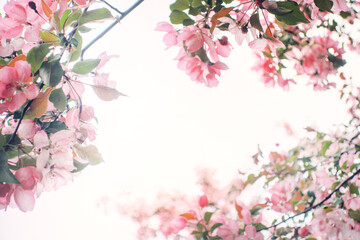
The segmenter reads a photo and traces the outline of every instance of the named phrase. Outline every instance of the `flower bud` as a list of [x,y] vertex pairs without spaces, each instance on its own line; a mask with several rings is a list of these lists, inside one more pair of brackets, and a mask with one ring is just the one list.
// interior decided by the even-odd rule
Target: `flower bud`
[[206,195],[205,194],[201,196],[200,195],[198,202],[198,203],[200,207],[204,207],[208,205],[209,201],[208,203],[208,199]]

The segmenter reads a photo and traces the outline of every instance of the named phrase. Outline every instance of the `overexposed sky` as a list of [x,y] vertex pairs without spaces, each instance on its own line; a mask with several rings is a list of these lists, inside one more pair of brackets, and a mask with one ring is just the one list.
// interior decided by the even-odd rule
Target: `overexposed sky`
[[[90,88],[82,103],[88,105],[93,105],[99,122],[96,143],[104,158],[106,163],[87,169],[71,183],[55,192],[43,193],[37,201],[33,212],[23,213],[16,208],[0,213],[0,240],[66,240],[84,239],[91,240],[135,239],[136,227],[115,213],[105,213],[95,205],[103,195],[120,197],[125,190],[146,198],[155,195],[158,190],[181,189],[192,194],[201,194],[192,187],[195,180],[194,167],[206,167],[219,168],[219,177],[225,181],[236,174],[238,169],[244,171],[252,160],[250,156],[256,152],[259,143],[263,149],[275,148],[275,142],[282,146],[290,146],[296,142],[288,139],[282,125],[286,122],[290,124],[295,132],[302,134],[302,128],[311,125],[325,130],[334,123],[340,123],[346,119],[345,109],[335,92],[313,92],[311,88],[300,83],[292,88],[290,92],[284,92],[278,88],[266,88],[259,80],[259,76],[250,70],[255,60],[245,46],[240,49],[237,45],[229,58],[223,61],[231,68],[222,74],[219,86],[211,89],[191,81],[185,73],[177,69],[176,62],[172,60],[177,55],[177,49],[165,51],[165,46],[162,42],[163,33],[153,31],[158,21],[168,21],[168,5],[173,1],[155,0],[146,0],[142,4],[85,54],[85,58],[94,58],[104,51],[120,56],[110,61],[104,70],[110,73],[110,79],[117,81],[117,89],[130,97],[122,97],[112,102],[103,102],[97,99]],[[123,8],[119,5],[120,10],[126,10],[126,3]]]

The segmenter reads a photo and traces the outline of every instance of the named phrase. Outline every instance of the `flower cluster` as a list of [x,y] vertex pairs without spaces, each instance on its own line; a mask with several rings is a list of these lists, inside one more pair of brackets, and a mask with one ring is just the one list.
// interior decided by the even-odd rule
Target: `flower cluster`
[[[327,134],[308,128],[308,137],[301,140],[299,145],[286,152],[270,152],[268,158],[260,151],[253,156],[258,169],[253,173],[240,173],[236,179],[225,187],[219,187],[209,171],[202,171],[199,175],[203,194],[196,199],[177,193],[173,195],[165,194],[160,194],[155,203],[147,205],[142,202],[141,206],[130,209],[124,206],[118,206],[117,209],[128,209],[127,214],[140,224],[139,239],[150,239],[161,236],[165,236],[169,239],[177,239],[183,237],[187,239],[266,239],[270,237],[277,239],[359,239],[360,227],[360,174],[360,161],[358,156],[360,140],[356,122],[331,134]],[[158,220],[156,225],[151,225],[154,219]]]
[[338,74],[339,68],[346,64],[343,58],[345,44],[349,50],[356,49],[360,42],[354,38],[355,33],[343,30],[352,27],[357,20],[359,4],[355,2],[325,0],[323,4],[318,1],[305,1],[301,0],[293,1],[238,1],[233,0],[201,1],[176,0],[170,7],[171,11],[170,20],[172,24],[179,26],[178,30],[170,24],[163,22],[159,23],[156,30],[166,32],[163,40],[167,47],[175,46],[180,48],[178,58],[178,66],[193,80],[211,87],[218,85],[218,79],[214,76],[220,76],[221,70],[227,70],[226,65],[220,61],[220,57],[228,57],[232,49],[228,39],[229,34],[233,36],[238,45],[243,45],[245,38],[257,57],[257,61],[254,69],[261,73],[261,80],[267,86],[275,86],[276,83],[285,90],[289,90],[291,83],[296,83],[294,75],[285,77],[284,70],[288,68],[295,68],[298,75],[304,75],[308,77],[308,84],[312,84],[315,90],[324,90],[335,86],[335,83],[330,81],[329,76]]
[[88,165],[95,165],[102,162],[102,158],[96,147],[89,143],[95,139],[95,128],[92,124],[94,117],[94,108],[82,104],[81,97],[85,89],[84,84],[90,85],[100,99],[107,101],[115,99],[121,95],[115,88],[115,83],[108,79],[108,74],[101,72],[101,67],[112,57],[103,52],[98,59],[79,60],[82,50],[82,34],[81,27],[85,28],[86,23],[113,18],[111,13],[107,8],[91,9],[91,1],[85,0],[62,0],[58,1],[46,0],[10,0],[4,6],[4,15],[0,17],[0,118],[2,122],[0,136],[0,208],[5,209],[9,206],[18,208],[23,211],[29,211],[33,209],[35,204],[35,197],[46,191],[54,190],[65,184]]

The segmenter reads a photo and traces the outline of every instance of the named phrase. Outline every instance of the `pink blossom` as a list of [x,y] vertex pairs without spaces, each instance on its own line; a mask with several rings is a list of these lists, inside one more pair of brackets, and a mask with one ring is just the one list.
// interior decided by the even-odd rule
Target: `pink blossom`
[[50,135],[50,140],[52,145],[52,149],[55,151],[59,150],[63,151],[67,149],[74,144],[75,141],[76,143],[74,132],[73,132],[69,130],[62,130]]
[[167,47],[168,48],[172,46],[174,46],[178,44],[178,34],[177,32],[172,25],[166,22],[160,22],[156,25],[158,26],[154,29],[157,31],[161,31],[166,32],[165,36],[163,37],[163,41]]
[[292,183],[286,180],[283,181],[279,182],[278,182],[269,190],[272,195],[271,194],[272,209],[279,212],[287,212],[292,210],[293,206],[291,202],[290,203],[291,193],[293,188]]
[[203,195],[199,197],[198,202],[199,206],[202,207],[202,208],[207,206],[209,202],[208,203],[208,199],[206,195]]
[[11,197],[13,193],[13,190],[12,185],[3,183],[0,183],[0,209],[6,208],[4,209],[6,209],[10,202]]
[[331,9],[332,11],[336,13],[340,13],[341,11],[346,12],[351,12],[351,10],[347,5],[346,0],[333,0],[333,4],[334,3],[332,8]]
[[186,50],[190,52],[191,53],[198,51],[204,45],[206,36],[202,31],[202,30],[196,27],[191,25],[183,29],[183,30],[179,35],[179,41],[183,41],[185,42]]
[[165,232],[164,230],[163,232],[165,236],[167,236],[171,234],[176,234],[183,229],[184,229],[187,223],[187,219],[185,217],[181,217],[181,216],[172,220],[169,225]]
[[21,185],[16,185],[14,192],[14,199],[20,210],[24,211],[24,212],[33,210],[35,203],[35,199],[34,195],[36,192],[36,188],[37,184],[42,178],[42,174],[34,167],[24,167],[16,171],[15,176],[21,183]]
[[261,232],[257,232],[255,227],[251,225],[249,225],[245,227],[245,234],[241,236],[240,236],[239,240],[263,240],[264,238],[264,237]]
[[228,41],[228,38],[225,36],[222,37],[222,38],[217,41],[216,42],[216,53],[221,56],[224,57],[228,57],[230,55],[231,49],[231,45]]
[[97,57],[100,59],[100,63],[99,64],[96,68],[96,70],[98,70],[104,66],[110,59],[117,57],[120,57],[117,55],[108,55],[106,54],[108,53],[104,52],[102,53]]
[[307,226],[306,226],[304,227],[303,227],[299,229],[298,228],[298,233],[300,237],[304,237],[303,238],[309,234],[309,230]]
[[20,23],[26,23],[27,19],[27,15],[26,10],[23,6],[14,1],[8,1],[6,5],[5,3],[4,10],[6,12],[7,16],[14,20],[15,20]]
[[34,147],[39,148],[43,148],[49,145],[49,139],[47,133],[43,130],[41,130],[37,132],[34,137]]
[[39,127],[30,119],[23,119],[18,130],[18,136],[22,139],[33,139],[36,133],[39,129]]
[[79,5],[86,5],[88,0],[74,0],[75,3]]
[[11,18],[0,18],[0,35],[2,38],[9,39],[15,38],[20,36],[23,30],[23,25],[17,21]]
[[94,108],[90,106],[83,105],[82,108],[82,110],[80,116],[80,120],[86,122],[87,122],[91,121],[94,117]]
[[[237,23],[233,19],[226,17],[221,17],[223,18],[219,18],[219,20],[221,23],[225,23],[229,24],[229,26],[228,28],[230,33],[232,33],[235,37],[235,39],[238,45],[241,45],[244,39],[247,39],[247,41],[251,41],[250,40],[247,29],[241,29]],[[249,16],[245,14],[241,19],[242,19],[242,22],[248,21],[249,20]]]
[[[7,106],[9,111],[15,111],[18,109],[26,102],[27,96],[31,99],[35,98],[38,93],[38,89],[36,85],[30,83],[31,86],[26,85],[27,82],[31,75],[31,66],[25,61],[17,61],[14,67],[6,66],[0,69],[0,98],[8,99],[5,101],[9,102]],[[8,98],[12,98],[9,101]]]

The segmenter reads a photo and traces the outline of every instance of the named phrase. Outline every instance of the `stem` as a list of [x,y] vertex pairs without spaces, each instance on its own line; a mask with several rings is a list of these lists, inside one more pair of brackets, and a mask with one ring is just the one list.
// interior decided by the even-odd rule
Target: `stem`
[[[18,130],[26,112],[28,110],[32,103],[35,99],[33,99],[29,101],[24,108],[20,118],[14,131],[11,137],[7,143],[7,144],[11,144],[11,143],[14,139]],[[42,82],[39,88],[41,90],[43,88],[44,84]]]
[[320,202],[315,205],[308,208],[304,210],[304,211],[294,215],[278,223],[268,227],[258,230],[258,232],[265,230],[271,229],[272,228],[276,228],[277,226],[286,222],[289,220],[293,219],[296,217],[306,213],[316,208],[317,208],[323,204],[332,197],[332,195],[339,191],[341,187],[342,187],[355,177],[357,175],[360,173],[360,169],[358,169],[354,174],[349,177],[343,182],[326,197]]
[[104,0],[99,0],[103,2],[112,9],[117,12],[121,15],[123,15],[123,12],[122,12],[110,4],[106,1]]
[[89,47],[93,45],[95,42],[101,38],[108,32],[118,23],[126,16],[132,11],[145,0],[139,0],[134,4],[127,10],[125,12],[121,12],[110,5],[104,1],[102,0],[105,3],[119,13],[120,13],[120,17],[118,18],[111,24],[102,32],[96,37],[87,45],[84,47],[81,53],[81,59],[83,59],[83,54],[84,56],[85,51],[87,51]]

